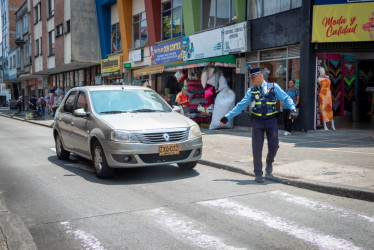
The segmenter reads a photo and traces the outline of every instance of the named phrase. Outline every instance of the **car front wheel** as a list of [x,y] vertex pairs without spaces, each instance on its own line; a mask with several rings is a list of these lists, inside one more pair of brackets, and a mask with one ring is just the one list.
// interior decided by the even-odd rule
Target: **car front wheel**
[[190,170],[194,168],[197,164],[199,162],[195,161],[191,161],[193,162],[179,163],[177,164],[180,169],[186,170]]
[[55,143],[56,153],[59,160],[67,160],[69,158],[70,154],[70,152],[64,149],[61,139],[61,136],[58,134],[57,134],[55,139]]
[[108,163],[107,163],[105,155],[102,147],[98,140],[96,141],[93,146],[93,150],[92,159],[95,170],[96,176],[101,179],[105,179],[111,177],[113,172],[113,169],[109,167]]

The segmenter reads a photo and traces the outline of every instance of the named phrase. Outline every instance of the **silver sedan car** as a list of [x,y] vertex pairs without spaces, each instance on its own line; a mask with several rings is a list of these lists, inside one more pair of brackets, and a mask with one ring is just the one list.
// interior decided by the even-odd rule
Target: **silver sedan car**
[[193,169],[202,155],[202,140],[200,128],[195,122],[179,113],[180,107],[171,108],[156,92],[148,88],[132,86],[107,86],[89,86],[73,88],[68,92],[56,112],[55,116],[53,133],[55,142],[57,157],[61,160],[66,160],[73,153],[93,161],[94,168],[98,178],[109,178],[112,174],[114,168],[127,168],[162,165],[176,162],[180,169]]

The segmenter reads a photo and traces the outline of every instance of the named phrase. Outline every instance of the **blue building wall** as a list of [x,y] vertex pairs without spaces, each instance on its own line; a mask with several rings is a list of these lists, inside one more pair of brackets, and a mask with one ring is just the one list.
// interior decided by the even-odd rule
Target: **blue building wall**
[[96,0],[96,4],[97,16],[99,30],[100,42],[101,51],[102,59],[106,59],[111,52],[111,6],[117,3],[117,0]]

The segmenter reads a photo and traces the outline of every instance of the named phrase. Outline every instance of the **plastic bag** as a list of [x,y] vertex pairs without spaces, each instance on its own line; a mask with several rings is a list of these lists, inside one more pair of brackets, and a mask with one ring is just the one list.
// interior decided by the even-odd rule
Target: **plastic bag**
[[214,107],[213,111],[212,120],[209,129],[211,130],[221,128],[232,128],[234,127],[233,123],[233,119],[229,120],[225,125],[221,125],[219,122],[220,118],[221,118],[234,108],[235,104],[235,95],[234,91],[233,91],[227,87],[228,88],[226,88],[219,92],[216,98]]

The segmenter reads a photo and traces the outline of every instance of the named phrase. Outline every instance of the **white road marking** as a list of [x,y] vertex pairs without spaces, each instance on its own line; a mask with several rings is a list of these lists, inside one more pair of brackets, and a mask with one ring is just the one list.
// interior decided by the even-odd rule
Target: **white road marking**
[[62,224],[67,231],[66,232],[66,233],[74,235],[75,239],[80,241],[83,245],[85,249],[91,249],[104,250],[105,249],[97,239],[92,235],[81,230],[77,230],[73,231],[71,227],[69,222],[63,222],[59,223]]
[[222,239],[214,236],[208,235],[203,233],[201,229],[198,229],[196,225],[197,223],[188,218],[183,218],[183,216],[174,214],[170,211],[163,208],[157,208],[152,210],[151,209],[151,214],[155,217],[157,222],[162,225],[165,226],[174,233],[188,239],[195,245],[202,248],[213,249],[239,249],[234,247],[225,245]]
[[232,215],[244,217],[256,221],[260,222],[271,228],[290,235],[307,242],[321,249],[361,249],[352,243],[346,240],[333,237],[334,236],[326,235],[312,228],[301,226],[292,221],[288,221],[278,217],[272,216],[271,214],[246,207],[231,201],[227,199],[220,199],[216,200],[199,202],[197,203],[209,207],[217,207],[223,210],[222,212],[228,215]]
[[357,217],[363,218],[370,222],[370,223],[374,223],[374,217],[370,217],[365,215],[359,214],[355,213],[357,212],[350,211],[327,204],[325,204],[311,200],[308,199],[303,197],[293,195],[280,191],[276,190],[278,191],[272,191],[271,194],[278,198],[284,198],[286,201],[294,203],[316,211],[320,211],[324,213],[331,213],[337,216],[349,218],[359,218]]

